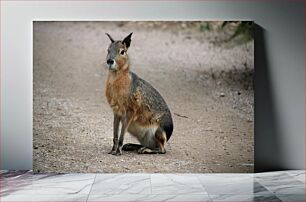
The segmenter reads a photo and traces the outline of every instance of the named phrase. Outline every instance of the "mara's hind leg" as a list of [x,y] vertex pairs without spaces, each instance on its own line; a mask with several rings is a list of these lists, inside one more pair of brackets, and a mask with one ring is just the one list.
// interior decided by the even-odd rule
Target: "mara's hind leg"
[[123,144],[122,150],[127,151],[137,151],[141,148],[143,147],[143,146],[139,144],[128,143],[124,145]]
[[165,154],[166,152],[165,148],[164,147],[167,139],[166,138],[166,134],[164,130],[160,128],[159,127],[155,133],[156,148],[152,149],[152,148],[145,147],[141,147],[138,151],[139,154]]

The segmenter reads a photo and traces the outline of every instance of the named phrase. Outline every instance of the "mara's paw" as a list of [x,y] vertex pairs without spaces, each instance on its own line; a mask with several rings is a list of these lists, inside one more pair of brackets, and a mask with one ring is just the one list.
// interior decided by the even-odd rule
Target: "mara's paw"
[[166,154],[166,150],[164,149],[160,151],[159,154]]
[[166,152],[164,148],[163,150],[157,149],[153,149],[153,150],[149,148],[143,147],[139,149],[138,152],[140,154],[165,154]]
[[108,152],[108,154],[112,154],[115,155],[116,153],[116,151],[114,150],[110,150],[112,151]]
[[120,156],[118,155],[122,155],[122,148],[117,148],[116,153],[115,151],[115,155]]
[[138,150],[138,154],[147,154],[151,153],[151,149],[144,147],[143,147]]
[[116,146],[114,144],[110,152],[107,153],[109,154],[113,154],[113,156],[116,152]]

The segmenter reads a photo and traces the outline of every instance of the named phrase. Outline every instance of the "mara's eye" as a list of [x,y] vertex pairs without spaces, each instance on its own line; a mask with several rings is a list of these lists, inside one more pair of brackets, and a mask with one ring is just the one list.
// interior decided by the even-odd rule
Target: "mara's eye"
[[124,49],[123,51],[122,49],[120,52],[121,55],[124,55],[125,53]]

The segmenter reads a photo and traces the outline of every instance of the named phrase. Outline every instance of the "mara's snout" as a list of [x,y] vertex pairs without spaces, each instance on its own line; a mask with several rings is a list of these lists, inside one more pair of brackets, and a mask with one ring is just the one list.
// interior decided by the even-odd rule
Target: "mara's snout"
[[107,63],[107,66],[109,70],[116,70],[116,63],[114,59],[108,59],[106,63]]

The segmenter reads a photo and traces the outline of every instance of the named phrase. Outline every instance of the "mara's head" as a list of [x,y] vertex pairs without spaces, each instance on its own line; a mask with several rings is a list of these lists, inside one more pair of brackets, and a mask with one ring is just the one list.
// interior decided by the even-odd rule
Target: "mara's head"
[[109,46],[107,51],[108,51],[106,59],[107,66],[110,71],[117,71],[124,70],[128,68],[129,64],[128,58],[127,51],[130,46],[132,33],[131,33],[122,40],[114,40],[107,32],[106,34],[112,43]]

